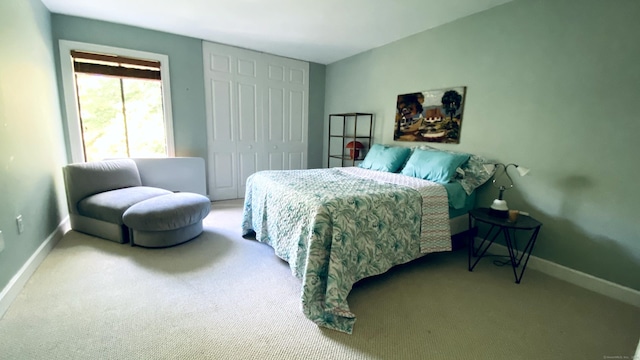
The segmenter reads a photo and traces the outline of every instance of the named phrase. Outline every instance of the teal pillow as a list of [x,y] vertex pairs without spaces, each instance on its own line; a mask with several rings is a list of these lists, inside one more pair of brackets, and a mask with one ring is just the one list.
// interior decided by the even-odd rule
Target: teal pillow
[[455,153],[433,150],[427,150],[415,149],[401,173],[405,175],[411,176],[439,183],[449,183],[455,177],[457,168],[469,160],[470,155],[463,153]]
[[391,147],[378,144],[374,144],[365,157],[362,163],[360,163],[359,167],[373,170],[389,172],[397,172],[411,152],[410,148],[400,147]]

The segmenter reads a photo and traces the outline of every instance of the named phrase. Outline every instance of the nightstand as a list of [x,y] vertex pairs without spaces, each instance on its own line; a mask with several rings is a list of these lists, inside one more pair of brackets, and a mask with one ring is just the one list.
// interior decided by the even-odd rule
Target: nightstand
[[[531,216],[519,215],[516,221],[510,222],[507,218],[503,218],[492,216],[489,208],[472,209],[469,213],[469,229],[472,229],[473,221],[489,224],[490,226],[477,249],[475,246],[475,237],[473,231],[469,231],[468,252],[468,270],[472,271],[494,241],[502,234],[506,243],[516,283],[519,284],[521,280],[542,224]],[[530,232],[529,238],[523,250],[518,254],[517,246],[515,236],[516,231],[526,231]],[[518,275],[517,270],[520,266],[523,259],[524,261]],[[471,263],[473,257],[476,257],[475,262]]]

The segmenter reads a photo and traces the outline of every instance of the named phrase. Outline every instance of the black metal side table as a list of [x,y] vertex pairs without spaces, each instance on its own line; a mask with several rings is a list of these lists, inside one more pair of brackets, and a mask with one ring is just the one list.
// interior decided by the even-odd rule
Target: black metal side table
[[[472,231],[469,231],[468,256],[469,271],[473,271],[474,268],[500,234],[503,234],[507,247],[516,283],[519,284],[521,280],[541,227],[542,223],[529,216],[519,215],[516,221],[511,222],[506,218],[502,218],[490,215],[489,208],[479,208],[469,211],[469,229],[472,229],[473,221],[485,223],[491,226],[484,237],[477,250],[475,246],[475,237]],[[515,230],[527,230],[531,231],[531,235],[525,247],[519,256],[516,248],[515,237]],[[524,257],[524,262],[518,275],[517,269],[521,264]],[[472,263],[472,257],[478,257],[473,264]],[[514,235],[512,239],[510,231],[514,232]]]

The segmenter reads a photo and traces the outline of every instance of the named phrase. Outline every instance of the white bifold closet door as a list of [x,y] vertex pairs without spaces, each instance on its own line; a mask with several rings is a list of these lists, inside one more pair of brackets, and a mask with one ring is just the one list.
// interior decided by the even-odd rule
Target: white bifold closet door
[[300,61],[203,41],[203,46],[208,145],[208,174],[209,190],[212,200],[244,198],[246,179],[252,174],[261,170],[305,169],[307,165],[308,119],[308,63]]

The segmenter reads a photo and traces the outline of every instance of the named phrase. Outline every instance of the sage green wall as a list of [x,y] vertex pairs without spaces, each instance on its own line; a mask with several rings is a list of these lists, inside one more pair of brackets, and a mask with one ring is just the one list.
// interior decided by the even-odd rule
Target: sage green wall
[[[637,184],[640,174],[637,157],[640,152],[640,118],[634,106],[640,95],[640,21],[640,2],[633,0],[518,0],[329,65],[327,69],[325,115],[336,112],[361,111],[375,113],[375,143],[393,143],[393,124],[396,95],[404,93],[464,85],[468,88],[459,145],[435,145],[440,148],[474,153],[507,163],[514,162],[532,169],[530,176],[515,179],[516,187],[504,195],[510,207],[527,211],[544,223],[533,255],[640,291],[640,222],[638,216],[640,197]],[[480,190],[477,206],[488,206],[498,192],[489,185]]]
[[[177,35],[107,22],[57,14],[52,14],[52,30],[57,55],[59,51],[58,40],[68,40],[117,47],[163,54],[169,57],[171,93],[174,133],[174,141],[176,156],[195,156],[207,159],[207,147],[203,60],[201,40]],[[67,118],[63,107],[63,119]],[[59,60],[56,56],[57,65],[59,70]]]
[[[54,54],[50,26],[50,12],[37,0],[2,0],[0,4],[0,228],[5,238],[5,249],[0,254],[0,290],[4,288],[35,251],[56,229],[67,214],[61,168],[66,162],[64,138],[62,132],[54,63]],[[24,233],[18,233],[15,219],[20,213],[23,217]]]

